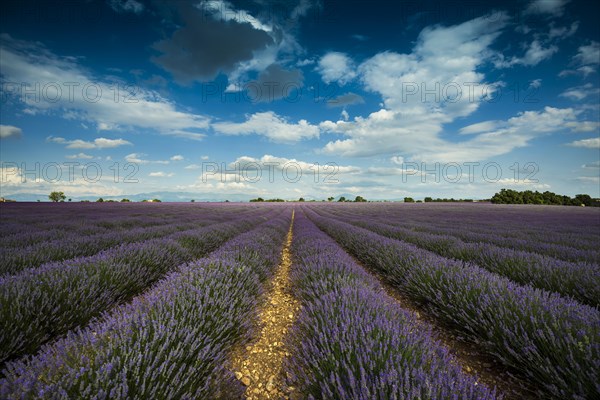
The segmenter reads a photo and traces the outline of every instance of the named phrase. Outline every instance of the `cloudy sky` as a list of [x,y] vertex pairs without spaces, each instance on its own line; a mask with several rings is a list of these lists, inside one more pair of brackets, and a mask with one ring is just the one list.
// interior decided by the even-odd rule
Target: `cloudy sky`
[[63,190],[69,196],[123,195],[148,192],[183,192],[225,199],[233,195],[320,199],[342,194],[377,199],[437,197],[488,198],[501,188],[544,190],[570,195],[585,193],[600,197],[600,36],[596,18],[600,7],[584,0],[469,1],[436,1],[248,0],[244,1],[74,0],[51,2],[43,0],[4,0],[0,17],[1,122],[0,126],[1,196]]

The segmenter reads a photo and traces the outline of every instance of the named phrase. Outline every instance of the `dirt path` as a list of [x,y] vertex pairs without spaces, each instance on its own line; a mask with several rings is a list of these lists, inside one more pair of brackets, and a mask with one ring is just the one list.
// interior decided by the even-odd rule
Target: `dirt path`
[[299,303],[290,293],[289,272],[291,264],[291,248],[294,213],[292,213],[292,218],[285,245],[282,254],[281,261],[273,281],[272,286],[267,294],[259,312],[261,332],[257,340],[244,348],[234,352],[232,359],[232,366],[236,376],[246,387],[246,398],[250,400],[267,399],[285,399],[289,397],[290,389],[283,387],[282,378],[282,366],[284,358],[289,354],[283,344],[285,335],[295,319],[300,307]]

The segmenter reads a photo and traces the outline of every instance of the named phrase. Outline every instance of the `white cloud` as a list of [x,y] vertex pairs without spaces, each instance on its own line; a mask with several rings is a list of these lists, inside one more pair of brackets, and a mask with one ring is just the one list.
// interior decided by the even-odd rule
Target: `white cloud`
[[547,36],[551,39],[557,38],[564,39],[573,35],[577,30],[579,26],[579,22],[575,20],[570,27],[555,27],[554,24],[551,24],[551,28]]
[[149,162],[140,158],[143,155],[136,153],[132,153],[127,155],[126,154],[125,159],[126,161],[131,163],[144,164]]
[[573,121],[565,124],[571,131],[576,132],[590,132],[597,131],[600,127],[600,121]]
[[138,1],[134,0],[110,0],[110,5],[113,10],[117,12],[132,12],[136,14],[140,14],[144,9],[144,5]]
[[162,171],[157,171],[159,172],[153,172],[149,173],[148,177],[170,177],[174,176],[174,173],[166,173]]
[[195,164],[191,164],[185,167],[184,168],[184,169],[189,170],[193,170],[200,169],[200,165]]
[[558,51],[558,47],[554,45],[550,45],[546,47],[544,45],[540,40],[534,39],[528,47],[523,57],[518,57],[514,56],[508,60],[501,54],[497,54],[498,58],[494,61],[494,65],[498,68],[508,68],[517,65],[530,66],[534,66],[549,58]]
[[532,88],[536,89],[540,87],[541,87],[542,83],[542,79],[535,79],[530,82],[529,87]]
[[184,157],[181,155],[175,155],[170,158],[171,161],[180,161],[184,160]]
[[560,96],[568,98],[575,101],[579,101],[584,99],[590,96],[597,96],[600,92],[600,88],[596,87],[590,83],[580,86],[570,88],[560,94]]
[[394,164],[398,165],[402,165],[404,162],[405,161],[403,157],[401,156],[392,156],[390,159],[390,161]]
[[[123,83],[96,76],[79,65],[76,57],[61,57],[44,48],[41,44],[16,40],[3,33],[0,49],[0,69],[5,80],[12,82],[23,82],[26,90],[39,94],[37,101],[33,96],[22,96],[15,92],[15,97],[28,109],[59,114],[66,119],[74,119],[83,122],[93,122],[98,130],[115,129],[146,129],[169,135],[184,137],[190,134],[191,138],[200,139],[202,134],[195,131],[208,127],[209,121],[206,117],[177,110],[176,105],[156,92],[138,88],[134,95],[121,90],[115,102],[115,82],[122,87]],[[49,85],[47,90],[41,90],[45,85]],[[69,86],[61,83],[76,83]]]
[[132,143],[126,140],[122,139],[117,139],[97,138],[92,141],[85,141],[80,139],[72,140],[67,140],[61,137],[57,137],[49,136],[45,141],[66,145],[66,149],[102,149],[115,148],[121,146],[128,145],[132,145]]
[[[275,170],[282,170],[286,165],[291,163],[301,168],[303,174],[313,174],[316,168],[316,164],[295,159],[291,159],[283,157],[279,157],[271,155],[264,155],[260,158],[256,158],[248,156],[243,156],[239,157],[228,166],[229,170],[234,170],[238,166],[239,170],[250,169],[249,167],[256,169],[257,165],[261,168],[267,169],[270,164]],[[354,174],[360,172],[360,168],[353,166],[343,166],[335,164],[334,166],[336,173],[347,174]],[[321,171],[324,165],[320,165]]]
[[570,0],[533,0],[528,6],[524,13],[527,14],[538,14],[556,16],[562,16],[564,12],[564,7]]
[[585,139],[579,140],[569,143],[570,146],[576,147],[580,147],[592,149],[600,149],[600,138],[588,138],[590,139]]
[[309,123],[305,120],[301,120],[296,123],[291,123],[271,111],[251,114],[245,122],[238,123],[230,122],[222,122],[211,125],[215,131],[226,135],[249,135],[251,134],[262,135],[275,142],[288,143],[296,142],[304,139],[319,138],[319,128]]
[[596,65],[600,64],[600,42],[593,41],[588,45],[580,46],[578,49],[578,53],[574,57],[574,61],[580,65]]
[[18,138],[22,136],[22,132],[21,128],[9,125],[0,125],[0,139],[14,138]]
[[581,74],[584,78],[591,74],[596,72],[600,63],[600,43],[595,41],[591,41],[590,44],[580,46],[577,53],[573,58],[572,63],[578,68],[572,69],[564,70],[559,73],[560,78],[561,77]]
[[357,74],[356,74],[354,62],[346,54],[339,52],[329,52],[320,59],[318,63],[317,70],[321,75],[323,81],[327,84],[334,82],[336,82],[340,85],[344,85],[355,78]]
[[69,155],[65,156],[65,158],[70,159],[93,159],[94,157],[90,155],[83,153],[79,153],[77,154]]
[[209,158],[209,156],[208,155],[205,155],[201,156],[201,159],[204,160],[208,160]]
[[469,125],[460,129],[459,133],[463,135],[482,133],[491,131],[497,129],[502,122],[501,121],[497,121],[491,120],[493,121],[486,121]]
[[127,155],[123,158],[128,162],[130,163],[141,164],[165,164],[163,165],[169,164],[169,161],[165,160],[154,160],[154,161],[143,159],[142,157],[146,156],[146,154],[138,153],[132,153]]

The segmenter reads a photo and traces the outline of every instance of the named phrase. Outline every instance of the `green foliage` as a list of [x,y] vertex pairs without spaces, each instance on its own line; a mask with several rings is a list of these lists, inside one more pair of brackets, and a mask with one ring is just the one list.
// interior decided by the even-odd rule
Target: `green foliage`
[[413,198],[411,197],[405,197],[404,200],[405,203],[413,203],[415,202]]
[[96,202],[104,202],[104,199],[101,197],[97,199]]
[[52,191],[48,197],[52,202],[56,202],[63,201],[66,199],[64,192],[60,191],[61,192],[56,191]]
[[599,202],[592,198],[586,194],[578,194],[573,198],[565,195],[561,195],[548,191],[541,193],[537,191],[526,190],[522,192],[510,189],[501,189],[501,191],[497,193],[492,197],[491,202],[495,204],[528,204],[549,205],[588,206],[600,206]]
[[367,202],[367,200],[361,196],[356,196],[355,200],[353,201],[358,202]]

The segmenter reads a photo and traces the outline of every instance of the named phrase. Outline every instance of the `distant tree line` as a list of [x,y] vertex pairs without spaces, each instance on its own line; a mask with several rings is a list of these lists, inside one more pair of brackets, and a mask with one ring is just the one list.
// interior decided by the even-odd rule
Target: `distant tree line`
[[501,191],[497,193],[491,198],[491,202],[495,204],[531,204],[546,205],[589,206],[600,207],[600,199],[594,199],[590,196],[586,194],[578,194],[572,198],[566,195],[561,195],[548,191],[543,192],[527,190],[523,191],[518,191],[510,189],[501,189]]
[[443,198],[439,198],[425,197],[424,200],[424,202],[467,202],[473,202],[473,199],[465,199]]

